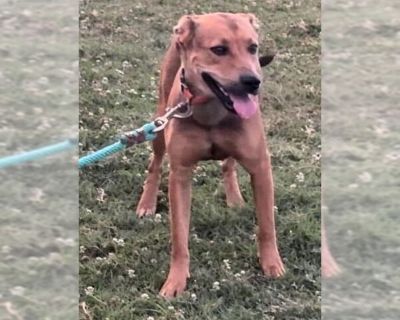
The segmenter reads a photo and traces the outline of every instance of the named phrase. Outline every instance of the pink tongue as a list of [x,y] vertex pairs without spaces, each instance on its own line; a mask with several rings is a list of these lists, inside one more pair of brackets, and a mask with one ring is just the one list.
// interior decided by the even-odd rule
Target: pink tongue
[[250,118],[257,110],[257,106],[254,100],[253,101],[253,97],[249,98],[249,96],[244,97],[234,96],[232,95],[231,97],[233,101],[234,105],[233,106],[235,110],[241,118],[246,119]]

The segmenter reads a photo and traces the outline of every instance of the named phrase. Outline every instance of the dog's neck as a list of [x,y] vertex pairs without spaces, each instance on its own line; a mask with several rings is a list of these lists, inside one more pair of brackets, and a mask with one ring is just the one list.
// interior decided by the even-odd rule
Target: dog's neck
[[205,103],[200,105],[196,105],[192,106],[193,113],[192,118],[198,123],[203,126],[216,126],[228,117],[231,116],[230,112],[224,107],[222,105],[217,99],[211,99]]

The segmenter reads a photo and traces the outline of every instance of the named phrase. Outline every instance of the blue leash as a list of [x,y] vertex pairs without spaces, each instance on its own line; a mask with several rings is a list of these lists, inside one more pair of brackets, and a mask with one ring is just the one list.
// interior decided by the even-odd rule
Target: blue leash
[[[133,145],[148,141],[155,140],[157,132],[158,132],[164,129],[169,121],[172,117],[181,118],[188,118],[192,113],[189,103],[189,101],[178,104],[174,107],[169,109],[163,116],[157,118],[153,121],[144,125],[140,128],[126,133],[121,137],[119,141],[111,145],[105,147],[95,152],[89,154],[79,159],[78,165],[79,169],[104,159],[109,156]],[[66,140],[66,141],[44,147],[23,153],[3,158],[0,158],[0,169],[39,159],[68,150],[76,146],[76,140]]]
[[79,169],[87,166],[93,163],[101,160],[130,146],[146,141],[150,141],[156,138],[156,134],[154,131],[157,127],[156,122],[151,122],[136,130],[127,133],[123,135],[119,141],[113,144],[99,150],[95,152],[89,154],[79,159]]
[[28,162],[43,158],[48,156],[62,152],[76,147],[76,141],[71,139],[62,142],[47,146],[43,147],[30,151],[15,155],[6,157],[0,159],[0,169],[8,167],[13,166],[26,162]]
[[[113,144],[80,158],[78,163],[79,169],[101,160],[109,156],[135,144],[155,139],[156,135],[154,130],[159,127],[155,122],[151,122],[136,130],[124,134],[119,141]],[[18,165],[26,162],[30,162],[72,149],[72,148],[76,147],[77,141],[70,139],[65,141],[18,154],[1,158],[0,159],[0,169]]]

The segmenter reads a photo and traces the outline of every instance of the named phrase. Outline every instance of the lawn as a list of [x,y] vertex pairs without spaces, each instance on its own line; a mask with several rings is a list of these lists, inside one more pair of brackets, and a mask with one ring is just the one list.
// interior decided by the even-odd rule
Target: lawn
[[344,270],[340,278],[322,282],[323,297],[322,312],[325,320],[398,319],[400,311],[400,280],[398,268],[400,262],[399,241],[399,227],[400,135],[400,112],[398,104],[400,96],[398,76],[399,62],[398,58],[399,44],[395,37],[400,31],[399,3],[388,0],[377,2],[370,0],[350,3],[346,0],[326,1],[324,8],[323,33],[323,45],[324,51],[322,84],[323,88],[322,118],[323,138],[323,164],[322,169],[323,203],[327,213],[327,224],[333,253]]
[[[23,319],[77,319],[78,263],[78,170],[76,166],[77,148],[73,151],[67,152],[38,161],[0,170],[0,319],[8,320]],[[0,130],[1,134],[0,149],[0,158],[59,142],[69,138],[77,138],[78,124],[78,42],[77,7],[69,1],[56,1],[38,0],[34,1],[1,1],[0,24]]]
[[215,162],[202,162],[194,173],[191,233],[191,277],[186,294],[169,302],[157,296],[166,275],[169,261],[169,230],[168,221],[167,174],[165,170],[155,217],[136,220],[135,209],[141,190],[150,153],[150,144],[139,145],[82,171],[80,177],[80,285],[81,319],[309,319],[320,319],[320,48],[320,1],[197,1],[112,1],[81,1],[80,14],[80,149],[81,155],[109,144],[120,133],[140,126],[151,118],[156,104],[160,60],[167,47],[172,28],[182,14],[221,11],[254,12],[262,23],[261,32],[266,49],[278,51],[274,62],[264,70],[264,84],[263,111],[272,158],[276,192],[277,227],[280,249],[288,272],[283,279],[271,280],[263,276],[257,262],[255,239],[255,215],[248,175],[241,168],[239,172],[240,187],[247,203],[243,209],[228,209],[225,204],[219,164]]

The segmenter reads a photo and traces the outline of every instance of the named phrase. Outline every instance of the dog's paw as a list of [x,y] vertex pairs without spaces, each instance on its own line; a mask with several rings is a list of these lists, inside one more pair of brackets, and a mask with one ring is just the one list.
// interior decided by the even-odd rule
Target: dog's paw
[[160,291],[160,296],[165,297],[163,298],[169,299],[173,298],[183,293],[186,288],[187,278],[186,276],[170,274],[167,279]]
[[244,207],[245,203],[243,198],[241,194],[240,193],[238,194],[227,194],[226,199],[227,206],[230,208],[240,208]]
[[265,250],[260,256],[260,262],[263,273],[267,276],[271,278],[277,278],[282,277],[285,273],[285,268],[280,256],[277,250]]
[[139,203],[139,204],[136,210],[136,214],[138,218],[142,218],[146,216],[150,216],[155,214],[156,208],[156,206],[149,206]]
[[322,276],[325,278],[331,278],[336,276],[340,274],[341,273],[341,269],[337,264],[335,260],[332,256],[329,251],[325,254],[323,250],[321,259],[322,269]]

